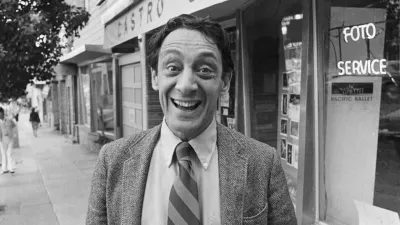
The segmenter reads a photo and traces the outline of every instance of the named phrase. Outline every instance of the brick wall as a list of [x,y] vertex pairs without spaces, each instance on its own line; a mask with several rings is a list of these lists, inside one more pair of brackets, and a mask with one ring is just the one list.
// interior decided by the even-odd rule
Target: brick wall
[[59,103],[60,121],[60,133],[62,134],[66,134],[67,132],[67,111],[66,90],[65,80],[61,80],[59,83]]

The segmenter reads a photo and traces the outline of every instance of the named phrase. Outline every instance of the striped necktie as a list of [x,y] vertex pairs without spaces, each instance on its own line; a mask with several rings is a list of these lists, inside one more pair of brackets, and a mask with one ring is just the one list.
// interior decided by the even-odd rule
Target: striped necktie
[[179,170],[179,174],[176,178],[170,192],[168,210],[168,225],[200,225],[200,211],[198,194],[198,190],[196,180],[192,168],[192,164],[189,157],[190,153],[194,151],[191,145],[187,142],[181,142],[176,148],[176,154],[178,161]]

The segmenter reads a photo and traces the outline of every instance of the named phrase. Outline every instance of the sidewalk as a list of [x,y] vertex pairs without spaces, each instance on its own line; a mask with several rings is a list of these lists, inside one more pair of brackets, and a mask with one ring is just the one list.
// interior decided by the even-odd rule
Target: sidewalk
[[19,136],[20,148],[14,150],[14,157],[18,164],[15,175],[7,174],[0,175],[0,205],[6,205],[4,210],[0,208],[0,225],[80,225],[85,223],[85,218],[87,210],[87,202],[90,189],[91,178],[98,154],[95,152],[89,152],[80,145],[67,143],[66,139],[56,131],[46,125],[40,128],[38,132],[38,138],[34,138],[27,114],[21,114],[19,124]]

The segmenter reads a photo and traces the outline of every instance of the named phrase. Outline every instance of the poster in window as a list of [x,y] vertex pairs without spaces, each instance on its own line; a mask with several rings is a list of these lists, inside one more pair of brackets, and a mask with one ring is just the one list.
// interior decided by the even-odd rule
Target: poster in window
[[281,135],[283,136],[287,136],[288,120],[283,118],[281,120]]
[[235,129],[235,119],[233,118],[227,117],[227,124],[228,128],[233,129]]
[[287,90],[289,85],[288,84],[288,76],[287,72],[283,72],[283,82],[282,86],[283,90]]
[[220,97],[220,103],[221,107],[225,107],[229,108],[229,99],[230,101],[229,96],[229,92],[224,94]]
[[300,83],[295,83],[297,84],[293,84],[289,86],[289,93],[296,94],[296,95],[300,95],[301,88]]
[[288,112],[288,116],[292,121],[296,121],[299,122],[300,114],[300,95],[292,94],[291,93],[289,97]]
[[287,115],[288,107],[288,96],[287,94],[283,94],[282,97],[282,104],[281,102],[282,109],[282,113],[283,115]]
[[282,159],[286,159],[287,157],[287,144],[286,139],[281,139],[281,157]]
[[293,145],[290,143],[288,143],[287,146],[287,163],[291,165],[293,165],[292,157],[293,153]]
[[299,135],[299,122],[295,121],[291,121],[290,124],[290,133],[291,137],[298,139]]
[[294,85],[300,84],[301,78],[301,71],[299,70],[292,70],[287,73],[288,75],[288,84],[289,86]]
[[292,164],[294,168],[298,169],[299,153],[298,145],[294,145],[293,143],[292,148]]

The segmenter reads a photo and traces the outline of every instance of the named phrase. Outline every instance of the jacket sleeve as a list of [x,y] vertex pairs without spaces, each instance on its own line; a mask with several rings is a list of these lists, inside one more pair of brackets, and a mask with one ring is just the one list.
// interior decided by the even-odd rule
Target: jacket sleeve
[[273,156],[274,156],[273,163],[270,176],[269,187],[269,207],[268,205],[269,213],[269,217],[268,224],[275,225],[297,225],[297,221],[295,213],[293,204],[289,194],[287,183],[284,172],[282,167],[280,157],[275,150]]
[[104,145],[100,151],[98,159],[95,168],[92,179],[91,189],[88,202],[88,209],[86,217],[86,225],[106,225],[107,223],[106,193],[107,175],[106,153],[107,145]]
[[29,120],[29,122],[32,122],[32,113],[30,113]]

